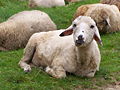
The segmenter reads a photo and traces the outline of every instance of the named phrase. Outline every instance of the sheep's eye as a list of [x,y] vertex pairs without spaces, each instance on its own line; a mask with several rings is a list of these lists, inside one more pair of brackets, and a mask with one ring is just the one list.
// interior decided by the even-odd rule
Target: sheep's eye
[[77,25],[75,24],[73,24],[74,29]]
[[108,22],[105,20],[103,20],[103,23],[106,25],[108,25]]
[[92,25],[89,27],[93,29],[94,27],[94,25]]

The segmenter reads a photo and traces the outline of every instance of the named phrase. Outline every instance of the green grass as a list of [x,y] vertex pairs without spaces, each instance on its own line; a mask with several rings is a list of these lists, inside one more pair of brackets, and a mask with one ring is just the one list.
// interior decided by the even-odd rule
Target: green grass
[[[38,68],[34,68],[33,67],[32,72],[26,74],[23,71],[18,65],[19,60],[22,58],[23,53],[23,49],[18,50],[14,51],[4,52],[0,52],[0,90],[73,90],[75,89],[82,90],[86,88],[89,89],[98,89],[99,87],[103,87],[107,85],[120,80],[120,32],[115,33],[103,35],[101,36],[103,41],[103,47],[100,47],[102,59],[101,62],[100,71],[96,73],[95,77],[93,78],[86,78],[80,77],[73,75],[66,75],[68,76],[64,79],[56,79],[50,76]],[[56,24],[57,24],[58,28],[58,29],[65,28],[69,26],[74,13],[75,13],[76,8],[83,4],[94,3],[96,3],[100,1],[98,0],[86,0],[82,2],[71,4],[67,5],[67,6],[51,8],[34,8],[32,9],[27,6],[27,0],[22,2],[18,0],[0,0],[0,22],[2,22],[6,20],[12,15],[18,12],[25,10],[31,10],[35,9],[43,11],[49,14],[49,15]]]

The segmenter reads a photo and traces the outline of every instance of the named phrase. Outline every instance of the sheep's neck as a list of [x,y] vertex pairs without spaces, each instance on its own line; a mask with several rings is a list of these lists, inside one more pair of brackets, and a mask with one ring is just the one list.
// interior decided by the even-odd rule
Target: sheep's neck
[[93,40],[90,44],[85,47],[78,47],[76,48],[77,52],[77,65],[83,66],[87,66],[89,64],[92,52],[91,53],[93,45]]
[[82,75],[83,76],[91,70],[90,66],[89,68],[90,64],[90,63],[93,58],[92,56],[93,52],[93,45],[94,47],[93,43],[94,45],[93,41],[88,45],[86,46],[88,47],[78,47],[76,48],[77,52],[76,50],[77,54],[77,58],[76,65],[76,69],[75,74],[78,75]]

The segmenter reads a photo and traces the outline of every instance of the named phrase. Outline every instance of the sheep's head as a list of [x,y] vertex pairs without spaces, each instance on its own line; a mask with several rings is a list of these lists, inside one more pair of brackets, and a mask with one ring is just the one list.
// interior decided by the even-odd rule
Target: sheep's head
[[110,26],[111,28],[110,21],[110,13],[108,12],[111,12],[110,9],[105,8],[104,10],[104,7],[99,6],[101,7],[95,8],[95,9],[91,11],[90,17],[93,18],[96,23],[98,28],[100,32],[104,33],[109,32]]
[[101,44],[102,44],[99,33],[98,29],[93,19],[90,18],[92,17],[84,16],[80,16],[78,17],[73,21],[72,25],[65,30],[65,31],[60,34],[60,36],[64,36],[71,35],[73,32],[74,43],[75,41],[76,46],[82,47],[87,45],[87,44],[91,43],[93,39],[94,39]]

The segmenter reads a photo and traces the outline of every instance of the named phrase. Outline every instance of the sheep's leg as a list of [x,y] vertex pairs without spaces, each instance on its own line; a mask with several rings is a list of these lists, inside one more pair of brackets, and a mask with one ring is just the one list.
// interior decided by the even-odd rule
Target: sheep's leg
[[56,78],[65,78],[66,77],[66,73],[63,67],[61,66],[55,66],[51,68],[49,67],[50,66],[46,67],[46,72],[52,76]]
[[96,63],[97,64],[97,68],[96,71],[99,71],[100,63],[101,59],[100,61],[100,58],[99,58]]
[[6,48],[2,47],[0,47],[0,51],[8,51]]
[[22,61],[19,62],[20,67],[23,69],[24,69],[25,72],[30,72],[31,70],[31,69],[30,65],[26,63],[26,62],[22,60]]
[[96,71],[99,71],[99,66],[98,64]]
[[34,55],[35,51],[35,47],[29,46],[28,45],[25,49],[25,52],[23,57],[19,63],[20,67],[23,69],[24,69],[25,72],[27,72],[31,71],[31,67],[30,64]]

